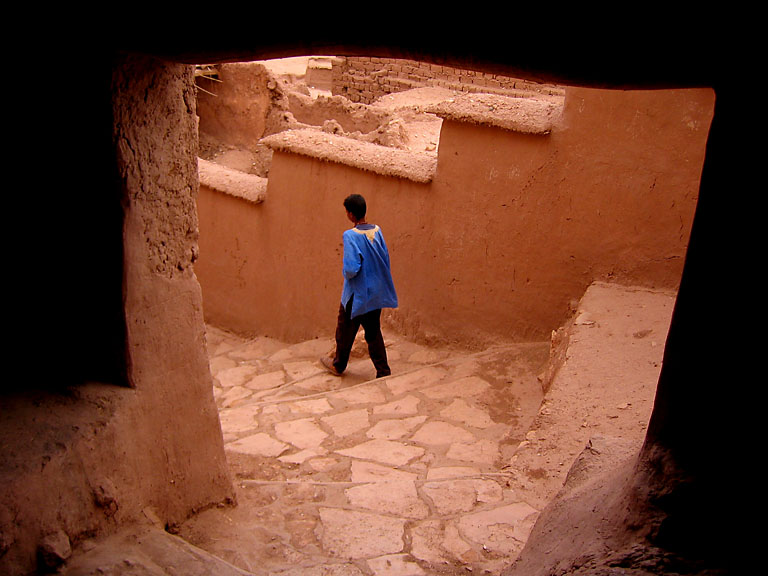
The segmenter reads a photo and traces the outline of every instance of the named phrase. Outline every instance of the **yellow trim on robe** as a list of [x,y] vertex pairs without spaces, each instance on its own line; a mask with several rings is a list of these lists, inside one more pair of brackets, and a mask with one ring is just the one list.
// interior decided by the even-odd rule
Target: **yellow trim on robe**
[[356,227],[351,229],[360,234],[364,234],[368,239],[372,243],[373,243],[376,233],[379,229],[379,225],[374,225],[374,228],[370,229],[361,230],[356,228]]

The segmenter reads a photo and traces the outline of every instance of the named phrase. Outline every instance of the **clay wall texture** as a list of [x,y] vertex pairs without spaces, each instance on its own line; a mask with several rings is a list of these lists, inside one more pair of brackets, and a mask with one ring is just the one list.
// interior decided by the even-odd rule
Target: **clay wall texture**
[[[38,545],[45,536],[55,534],[72,547],[89,538],[117,530],[126,524],[155,522],[164,527],[180,523],[195,511],[233,498],[206,350],[201,291],[191,266],[197,254],[195,97],[192,72],[189,66],[166,64],[148,58],[128,57],[116,60],[112,80],[112,132],[116,146],[116,190],[100,189],[100,194],[117,194],[123,206],[123,296],[126,334],[127,386],[88,382],[61,394],[43,395],[33,403],[23,396],[4,400],[2,444],[14,458],[3,458],[3,498],[0,504],[0,574],[33,574]],[[100,261],[87,261],[97,273],[105,264]],[[74,338],[78,333],[67,325],[67,338]],[[59,299],[62,308],[70,303]]]
[[439,87],[464,92],[479,92],[503,94],[518,94],[531,93],[561,95],[563,91],[561,87],[541,84],[486,72],[463,69],[437,64],[403,59],[393,59],[373,57],[335,57],[333,61],[331,76],[331,90],[334,95],[342,95],[354,102],[370,104],[379,97],[389,94],[420,87]]
[[333,334],[341,287],[341,233],[349,226],[341,201],[352,192],[364,194],[369,204],[369,221],[381,225],[389,246],[401,307],[385,314],[385,320],[413,338],[482,346],[495,339],[544,340],[570,316],[572,304],[595,279],[674,290],[679,282],[697,198],[706,140],[715,102],[712,90],[614,91],[568,88],[561,120],[549,135],[529,135],[468,123],[444,120],[440,138],[437,167],[433,180],[426,184],[376,174],[341,164],[281,151],[274,154],[265,203],[256,205],[201,186],[198,202],[200,221],[200,259],[195,268],[204,293],[206,320],[241,333],[258,333],[292,341]]
[[233,146],[250,149],[256,146],[268,127],[270,103],[273,94],[265,82],[254,81],[254,77],[263,67],[256,63],[247,63],[234,66],[222,66],[222,78],[220,82],[213,82],[203,78],[198,81],[204,88],[197,93],[197,110],[200,132],[214,135]]
[[172,66],[141,58],[129,59],[115,73],[114,116],[118,166],[126,205],[124,217],[124,307],[126,320],[129,379],[135,393],[110,423],[115,429],[116,445],[124,448],[115,483],[125,490],[125,514],[142,512],[130,508],[137,503],[150,508],[165,525],[179,523],[194,511],[233,496],[224,450],[218,413],[213,394],[205,338],[201,290],[192,268],[198,253],[198,224],[195,199],[199,188],[196,176],[196,106],[192,71],[184,65]]

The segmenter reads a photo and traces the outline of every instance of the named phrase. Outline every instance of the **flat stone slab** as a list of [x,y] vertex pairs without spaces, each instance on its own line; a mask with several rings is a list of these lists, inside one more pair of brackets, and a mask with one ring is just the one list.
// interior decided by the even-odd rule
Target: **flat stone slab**
[[434,445],[440,445],[456,443],[471,443],[475,441],[474,435],[466,430],[457,426],[447,423],[439,421],[433,421],[425,424],[412,436],[412,440],[421,444]]
[[368,385],[355,387],[337,391],[333,393],[333,397],[343,400],[349,405],[372,404],[384,403],[386,399],[382,390],[375,384]]
[[221,426],[224,433],[240,433],[249,431],[258,428],[258,424],[257,417],[260,412],[260,407],[250,404],[222,409],[219,413]]
[[219,372],[216,377],[222,387],[227,388],[235,386],[241,386],[258,374],[258,367],[249,365],[242,365],[226,369]]
[[278,349],[275,353],[274,351],[269,357],[269,360],[276,363],[289,361],[295,359],[294,353],[288,348]]
[[538,511],[523,501],[489,510],[465,515],[458,520],[457,525],[460,531],[464,536],[496,553],[507,555],[518,554],[528,537],[535,521],[538,516]]
[[313,449],[319,447],[328,434],[322,430],[312,418],[293,420],[282,422],[275,424],[275,435],[281,440],[289,443],[299,448],[308,449]]
[[412,431],[426,420],[427,416],[423,415],[408,418],[383,420],[378,422],[366,433],[367,437],[375,439],[387,439],[394,440],[409,435]]
[[395,466],[400,466],[409,463],[410,461],[423,455],[425,451],[423,448],[389,440],[374,439],[351,448],[337,451],[338,454],[355,458],[383,463]]
[[210,368],[212,374],[217,374],[222,371],[228,369],[236,367],[237,363],[233,360],[225,356],[221,356],[217,357],[211,358],[209,362]]
[[386,384],[392,394],[397,396],[410,391],[432,385],[446,377],[447,373],[445,369],[438,367],[426,367],[404,375],[400,376],[391,377],[387,379]]
[[249,379],[242,385],[252,390],[267,390],[279,387],[285,383],[285,375],[284,371],[280,370],[258,375]]
[[350,559],[371,558],[402,552],[404,545],[403,534],[406,520],[372,513],[332,508],[319,508],[320,521],[317,536],[324,550],[331,556]]
[[462,398],[458,398],[440,412],[442,417],[477,428],[484,429],[492,426],[495,424],[488,413],[481,409],[470,405]]
[[339,378],[330,374],[324,373],[302,379],[298,384],[302,389],[314,392],[323,392],[336,389],[340,386],[341,382]]
[[318,358],[332,350],[335,350],[335,341],[331,338],[329,339],[315,339],[297,343],[290,346],[289,349],[296,357],[305,357]]
[[283,364],[283,368],[291,381],[294,381],[316,375],[320,370],[319,366],[316,362],[304,361],[296,361],[294,362],[287,362]]
[[308,464],[311,469],[315,471],[325,471],[330,469],[334,467],[338,462],[335,458],[331,457],[317,457],[309,460]]
[[279,457],[278,460],[287,463],[300,464],[309,459],[325,455],[326,451],[319,449],[305,449],[296,453],[284,455]]
[[471,511],[480,503],[494,503],[501,502],[503,495],[501,487],[494,480],[477,478],[479,479],[459,479],[424,483],[422,490],[430,499],[440,514],[447,515]]
[[418,559],[439,566],[452,561],[469,561],[461,557],[461,552],[469,550],[470,546],[464,541],[460,547],[458,542],[452,540],[459,536],[454,528],[453,533],[448,533],[448,522],[445,526],[441,520],[426,520],[413,526],[411,530],[411,554]]
[[427,475],[427,480],[430,481],[453,478],[472,477],[479,476],[480,472],[479,468],[467,466],[445,466],[441,467],[433,467],[428,470]]
[[418,413],[418,407],[421,399],[411,395],[405,397],[373,408],[373,414],[378,415],[391,415],[395,416],[410,415],[414,415]]
[[499,447],[497,443],[486,439],[482,439],[475,442],[469,443],[456,443],[451,445],[446,454],[448,458],[470,462],[488,464],[492,464],[500,457]]
[[303,566],[276,571],[270,571],[268,576],[366,576],[363,572],[353,564],[349,563],[337,564],[325,564],[307,567]]
[[290,445],[279,441],[267,434],[262,432],[242,438],[226,444],[226,449],[239,453],[253,455],[269,457],[278,457],[290,448]]
[[472,480],[456,480],[449,482],[432,482],[426,483],[422,486],[422,490],[427,497],[429,497],[438,513],[442,515],[448,515],[471,511],[476,506],[476,493]]
[[381,465],[376,463],[355,460],[351,462],[350,470],[352,482],[401,482],[406,481],[415,482],[417,478],[416,474]]
[[345,494],[352,506],[388,514],[395,514],[405,518],[418,519],[426,518],[429,514],[429,507],[419,498],[414,480],[397,480],[391,479],[385,482],[375,482],[352,487],[345,490]]
[[404,554],[394,554],[371,559],[367,561],[368,566],[373,572],[375,576],[424,576],[426,573],[418,564],[410,559],[408,555]]
[[218,396],[217,401],[221,407],[225,408],[234,407],[250,397],[253,393],[252,391],[242,386],[233,386],[223,390]]
[[291,413],[320,414],[331,411],[333,408],[325,398],[317,398],[315,399],[302,400],[286,404]]
[[[479,559],[479,555],[467,541],[462,536],[458,529],[454,524],[450,522],[446,524],[443,537],[441,544],[442,549],[446,550],[451,556],[465,563],[477,562]],[[492,573],[498,574],[500,572],[494,571],[484,571],[485,574]]]
[[357,409],[321,418],[321,421],[332,429],[334,434],[339,437],[345,437],[367,428],[370,424],[369,417],[367,409]]

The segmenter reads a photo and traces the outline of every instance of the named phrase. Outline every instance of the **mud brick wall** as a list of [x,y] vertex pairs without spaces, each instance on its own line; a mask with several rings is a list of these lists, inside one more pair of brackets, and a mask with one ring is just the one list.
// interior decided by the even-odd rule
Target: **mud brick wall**
[[332,94],[343,96],[354,102],[369,104],[381,96],[415,88],[428,87],[439,87],[464,92],[483,92],[507,95],[529,95],[533,93],[562,96],[564,90],[558,86],[540,84],[504,76],[429,63],[402,59],[391,59],[372,57],[339,57],[333,59],[332,74]]
[[[313,153],[321,146],[274,150],[265,201],[257,204],[214,190],[201,182],[197,203],[200,218],[199,255],[194,267],[204,295],[204,312],[208,323],[242,334],[262,334],[285,341],[299,342],[328,335],[335,325],[341,287],[341,232],[349,226],[341,201],[353,190],[368,199],[368,218],[382,227],[388,244],[400,305],[383,316],[384,324],[417,341],[479,347],[503,340],[542,341],[565,322],[588,286],[595,281],[677,290],[696,203],[707,134],[714,107],[712,90],[610,91],[569,87],[561,119],[548,134],[529,134],[457,119],[443,119],[434,175],[428,182],[359,168],[359,157]],[[352,146],[338,145],[337,150],[352,151]]]

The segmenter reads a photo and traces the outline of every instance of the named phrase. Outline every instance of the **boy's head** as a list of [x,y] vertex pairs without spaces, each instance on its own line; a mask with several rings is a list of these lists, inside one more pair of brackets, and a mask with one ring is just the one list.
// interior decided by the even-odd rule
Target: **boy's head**
[[367,209],[366,202],[363,196],[356,194],[350,194],[344,201],[344,206],[346,210],[354,216],[358,221],[365,217]]

